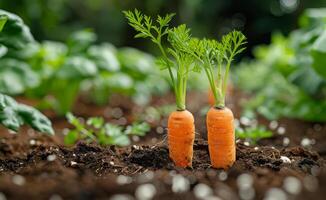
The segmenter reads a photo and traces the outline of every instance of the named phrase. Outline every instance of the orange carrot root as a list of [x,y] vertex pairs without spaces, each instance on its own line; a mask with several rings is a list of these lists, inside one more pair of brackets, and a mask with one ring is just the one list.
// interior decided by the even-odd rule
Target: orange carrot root
[[176,166],[183,167],[192,166],[193,146],[195,135],[194,117],[189,111],[185,110],[186,111],[175,111],[170,114],[168,121],[168,137],[169,153],[170,157],[174,162]]
[[208,111],[207,118],[208,141],[209,147],[209,151],[212,167],[217,168],[221,168],[226,169],[233,165],[236,159],[235,137],[234,128],[234,123],[233,125],[234,119],[233,114],[231,110],[227,108],[220,109],[212,108]]

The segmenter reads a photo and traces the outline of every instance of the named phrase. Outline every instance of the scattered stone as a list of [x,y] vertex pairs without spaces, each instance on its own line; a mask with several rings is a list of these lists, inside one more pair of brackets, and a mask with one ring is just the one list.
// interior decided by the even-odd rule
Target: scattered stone
[[303,138],[301,141],[301,146],[306,147],[307,147],[311,145],[311,140],[307,138]]
[[29,140],[29,144],[32,146],[36,145],[36,141],[34,139],[30,139],[32,140]]
[[159,134],[163,134],[164,132],[164,128],[160,126],[159,125],[156,129],[156,132]]
[[228,176],[228,175],[225,171],[221,171],[218,176],[218,177],[220,181],[224,181],[227,180]]
[[4,193],[0,192],[0,200],[7,200],[7,199]]
[[253,179],[252,175],[245,173],[242,174],[237,177],[237,182],[238,188],[243,189],[243,190],[246,189],[250,188],[252,185],[254,180]]
[[137,178],[137,181],[140,183],[144,183],[150,181],[154,178],[154,172],[152,171],[148,171],[144,173],[139,175]]
[[200,199],[206,199],[207,197],[212,195],[213,194],[213,190],[207,185],[202,183],[200,183],[196,185],[193,190],[195,196]]
[[278,122],[274,120],[269,123],[269,128],[273,130],[275,130],[278,126]]
[[56,161],[56,155],[52,154],[54,155],[51,155],[47,156],[47,160],[50,162],[54,161],[55,159]]
[[288,137],[284,137],[283,140],[283,146],[288,146],[290,142],[290,139]]
[[56,194],[52,194],[54,195],[50,196],[49,200],[63,200],[63,199],[60,195]]
[[281,189],[277,188],[270,188],[266,193],[264,199],[265,200],[287,200],[287,196],[285,192]]
[[17,185],[20,186],[24,185],[26,181],[24,177],[20,175],[14,175],[12,178],[12,182]]
[[111,111],[111,116],[117,119],[121,118],[123,116],[123,112],[121,108],[117,107],[115,109],[114,107]]
[[242,200],[251,200],[255,198],[255,190],[251,187],[243,189],[241,189],[239,191],[239,195]]
[[245,141],[244,144],[246,146],[250,146],[250,143],[247,141]]
[[112,161],[108,162],[110,163],[110,165],[114,166],[115,163]]
[[179,193],[188,191],[190,188],[190,184],[189,180],[181,175],[177,174],[179,175],[175,175],[172,179],[172,191],[175,193]]
[[132,178],[128,176],[120,175],[119,175],[116,180],[116,182],[120,185],[130,184],[132,182]]
[[295,177],[289,176],[290,177],[286,177],[283,182],[283,187],[285,190],[286,191],[291,194],[296,195],[300,193],[302,188],[302,184],[301,184],[300,180]]
[[138,200],[148,200],[152,199],[155,195],[157,191],[156,190],[155,186],[152,184],[148,183],[146,184],[145,184],[138,186],[135,192],[135,195]]
[[277,133],[280,135],[284,135],[286,131],[287,130],[283,127],[279,127],[277,130]]
[[116,194],[112,196],[111,196],[109,200],[134,200],[134,197],[128,194]]
[[73,166],[77,165],[77,162],[73,161],[72,162],[71,160],[70,165]]
[[306,189],[310,192],[314,192],[318,189],[319,185],[318,180],[316,177],[309,175],[305,177],[303,181],[303,185],[305,188]]
[[291,163],[291,160],[286,156],[281,156],[280,158],[283,162],[284,163]]
[[254,147],[254,150],[257,151],[259,150],[259,147]]

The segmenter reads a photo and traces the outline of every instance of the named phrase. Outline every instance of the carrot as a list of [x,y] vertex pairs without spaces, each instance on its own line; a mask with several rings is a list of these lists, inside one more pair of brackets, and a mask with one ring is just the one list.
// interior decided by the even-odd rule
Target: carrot
[[168,121],[168,134],[169,154],[170,158],[175,162],[176,166],[185,167],[192,166],[193,146],[195,135],[194,117],[189,111],[185,110],[183,111],[175,111],[170,114]]
[[190,36],[190,30],[183,24],[174,28],[170,28],[168,24],[172,18],[174,14],[169,14],[164,17],[158,16],[156,20],[152,20],[149,16],[143,14],[135,9],[135,11],[123,11],[130,24],[138,33],[135,37],[148,38],[157,45],[161,53],[161,57],[156,61],[162,68],[168,70],[171,85],[174,91],[177,111],[171,113],[168,120],[168,137],[169,153],[171,158],[177,166],[184,167],[191,166],[192,164],[193,146],[195,129],[193,116],[190,112],[186,110],[186,101],[187,81],[189,73],[196,71],[197,59],[194,52],[196,52],[200,40],[195,39]]
[[245,43],[245,37],[241,32],[233,31],[223,37],[221,42],[214,40],[203,39],[199,45],[202,49],[196,52],[197,58],[202,65],[206,73],[210,86],[210,93],[209,100],[212,108],[208,111],[206,121],[207,125],[208,137],[209,151],[212,167],[226,169],[231,166],[235,162],[236,154],[234,128],[233,124],[234,118],[231,110],[225,107],[225,100],[227,88],[228,73],[232,62],[235,56],[244,50],[243,46]]
[[226,169],[231,166],[235,161],[236,157],[235,150],[236,150],[235,145],[235,140],[234,123],[233,125],[234,119],[233,114],[231,110],[225,107],[220,109],[212,107],[208,112],[206,121],[207,123],[208,138],[209,150],[211,161],[212,166],[215,168],[221,168]]

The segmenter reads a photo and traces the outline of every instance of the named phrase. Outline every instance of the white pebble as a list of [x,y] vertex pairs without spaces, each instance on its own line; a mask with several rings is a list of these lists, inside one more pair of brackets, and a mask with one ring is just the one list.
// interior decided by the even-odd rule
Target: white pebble
[[155,195],[156,193],[156,189],[154,185],[149,183],[146,184],[145,184],[138,186],[138,187],[135,192],[135,195],[138,200],[148,200],[152,199]]
[[311,145],[311,143],[310,139],[307,138],[303,138],[301,141],[301,146],[306,147]]
[[164,132],[164,131],[163,127],[160,126],[156,128],[156,132],[159,134],[163,134]]
[[245,141],[244,144],[246,146],[250,146],[250,143],[247,141]]
[[4,193],[0,192],[0,200],[7,200],[7,199]]
[[114,162],[112,161],[108,162],[110,163],[110,165],[114,166]]
[[140,137],[135,135],[133,137],[132,135],[132,140],[133,142],[137,142],[140,141]]
[[200,183],[195,186],[193,191],[195,196],[200,199],[207,199],[205,198],[213,194],[213,190],[207,185],[202,183]]
[[286,191],[291,194],[296,195],[300,193],[302,188],[302,184],[301,184],[300,180],[295,177],[290,176],[285,178],[283,183],[283,187],[285,190]]
[[213,196],[209,196],[204,199],[206,200],[222,200],[220,197],[212,195]]
[[221,171],[218,176],[218,177],[220,181],[224,181],[228,178],[228,174],[224,171]]
[[280,127],[277,129],[277,133],[280,135],[284,135],[284,134],[286,130],[284,127]]
[[278,126],[278,122],[274,120],[269,123],[269,128],[273,130],[275,130]]
[[33,146],[37,143],[36,142],[34,139],[31,139],[29,142],[30,145]]
[[56,155],[49,155],[48,157],[47,155],[47,159],[50,163],[51,162],[55,160],[56,160]]
[[175,175],[172,179],[172,191],[175,193],[179,193],[188,191],[190,188],[190,184],[189,180],[181,175]]
[[308,176],[305,177],[303,181],[303,184],[306,189],[310,192],[315,192],[318,188],[319,185],[318,180],[316,177],[308,175]]
[[20,175],[14,175],[12,178],[12,182],[17,185],[21,186],[25,184],[25,182],[26,182],[24,177]]
[[250,200],[254,199],[255,195],[255,191],[251,186],[250,188],[240,189],[239,191],[239,195],[242,200]]
[[286,193],[282,190],[278,188],[270,188],[266,193],[264,199],[265,200],[286,200],[287,198],[287,197]]
[[134,197],[128,194],[116,194],[112,196],[111,196],[109,200],[134,200]]
[[252,175],[245,173],[243,175],[242,173],[239,177],[238,175],[237,182],[238,188],[243,189],[247,189],[251,187],[253,183],[254,180],[253,179]]
[[51,200],[62,200],[63,199],[60,195],[56,194],[54,194],[48,199]]
[[240,125],[240,124],[239,120],[235,118],[234,121],[234,127],[239,127]]
[[249,126],[251,124],[251,120],[249,118],[245,117],[241,117],[240,119],[240,123],[246,126]]
[[120,175],[119,175],[116,180],[116,182],[120,185],[130,184],[132,182],[132,178],[128,176]]
[[286,156],[281,156],[280,159],[281,159],[283,163],[291,163],[291,160]]
[[141,183],[147,182],[153,179],[154,177],[154,172],[152,171],[148,171],[144,173],[139,175],[137,178],[137,181]]
[[284,137],[283,140],[283,146],[288,146],[290,142],[290,139],[288,137]]
[[70,165],[73,166],[77,165],[77,162],[73,161],[72,162],[71,160]]
[[257,151],[259,150],[259,147],[254,147],[254,150]]

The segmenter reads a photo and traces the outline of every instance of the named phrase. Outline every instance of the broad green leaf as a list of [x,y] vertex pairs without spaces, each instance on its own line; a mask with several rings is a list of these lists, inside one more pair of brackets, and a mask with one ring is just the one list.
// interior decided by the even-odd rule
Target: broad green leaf
[[22,93],[23,92],[28,88],[32,88],[37,86],[40,82],[39,77],[35,72],[31,70],[29,65],[23,62],[16,60],[8,58],[4,59],[0,59],[0,92],[13,95]]
[[8,19],[9,18],[5,15],[0,15],[0,32],[1,32],[4,26]]
[[58,78],[69,79],[80,79],[92,77],[96,75],[98,71],[96,65],[90,60],[84,57],[78,56],[72,56],[74,57],[69,57],[65,62],[64,64],[57,73]]
[[5,46],[1,44],[0,45],[0,58],[4,56],[8,51],[8,48]]
[[104,44],[96,46],[95,45],[90,47],[88,50],[88,54],[93,61],[94,59],[95,64],[97,65],[99,69],[107,71],[118,71],[120,68],[120,64],[117,58],[116,54],[116,50],[114,46],[110,44]]
[[54,133],[53,129],[52,128],[51,121],[48,119],[41,113],[37,110],[32,107],[22,104],[17,103],[14,99],[8,96],[1,94],[0,95],[0,123],[11,130],[18,131],[19,127],[24,124],[29,124],[32,128],[41,132],[46,133],[53,135]]
[[0,16],[6,15],[8,19],[7,20],[5,26],[4,26],[0,35],[0,43],[8,47],[8,48],[21,49],[25,47],[27,43],[32,42],[34,42],[34,39],[28,27],[24,23],[22,19],[16,15],[0,9]]
[[326,30],[325,30],[314,43],[311,50],[311,54],[313,58],[313,63],[312,65],[313,67],[316,71],[318,73],[326,79]]
[[79,138],[79,136],[78,131],[74,130],[70,130],[64,138],[64,144],[68,145],[72,145],[76,143]]

